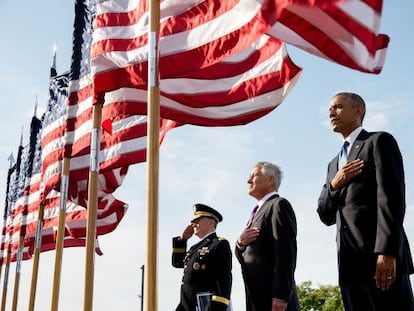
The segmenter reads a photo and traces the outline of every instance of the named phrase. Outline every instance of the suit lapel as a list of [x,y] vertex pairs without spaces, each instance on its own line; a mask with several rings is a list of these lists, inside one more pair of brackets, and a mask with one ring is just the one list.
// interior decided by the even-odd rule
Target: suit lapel
[[[365,143],[365,140],[369,137],[369,133],[367,131],[363,130],[362,130],[353,144],[350,150],[349,149],[348,161],[351,161],[356,159],[357,158]],[[331,162],[330,166],[328,170],[328,180],[332,180],[338,170],[339,153]]]
[[[352,146],[348,156],[348,161],[356,160],[358,156],[363,148],[364,145],[366,140],[369,136],[368,132],[364,130],[363,129],[356,139]],[[336,174],[338,170],[338,163],[339,155],[337,155],[331,162],[328,169],[328,180],[331,181],[334,177]],[[339,190],[342,197],[345,193],[347,187],[343,187],[343,188]]]
[[365,143],[366,138],[368,137],[368,132],[367,132],[364,130],[362,130],[353,144],[350,151],[349,152],[348,161],[351,161],[356,159],[357,158]]
[[256,214],[252,222],[252,224],[259,220],[261,217],[265,212],[270,201],[280,196],[277,194],[275,194],[268,198],[259,209]]

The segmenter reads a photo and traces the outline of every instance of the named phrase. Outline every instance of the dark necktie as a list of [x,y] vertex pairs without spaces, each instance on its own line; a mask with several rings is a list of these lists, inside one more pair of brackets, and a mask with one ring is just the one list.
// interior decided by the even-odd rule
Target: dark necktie
[[251,212],[247,225],[249,227],[251,224],[257,211],[259,206],[257,205],[256,205]]
[[344,165],[346,164],[348,158],[348,154],[347,149],[349,145],[349,143],[348,141],[344,141],[344,142],[341,149],[339,156],[338,163],[338,169],[339,169]]

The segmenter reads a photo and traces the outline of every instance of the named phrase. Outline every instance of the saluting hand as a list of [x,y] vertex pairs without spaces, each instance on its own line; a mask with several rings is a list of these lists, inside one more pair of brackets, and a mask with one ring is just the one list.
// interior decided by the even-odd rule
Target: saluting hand
[[193,236],[194,232],[194,225],[195,224],[191,223],[187,225],[184,230],[180,237],[182,241],[183,240],[187,240]]
[[330,186],[331,184],[331,190],[335,191],[341,188],[353,178],[362,172],[362,169],[364,165],[364,161],[360,159],[356,159],[347,163],[339,169],[335,176],[332,180]]

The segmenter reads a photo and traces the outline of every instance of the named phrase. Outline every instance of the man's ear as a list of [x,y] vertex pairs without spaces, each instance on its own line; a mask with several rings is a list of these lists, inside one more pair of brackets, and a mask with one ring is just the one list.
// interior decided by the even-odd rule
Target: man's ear
[[362,125],[362,120],[365,112],[365,108],[363,106],[359,105],[355,108],[357,108],[357,112],[360,118],[361,123]]
[[266,182],[268,185],[272,185],[273,186],[275,181],[275,177],[273,176],[267,176]]

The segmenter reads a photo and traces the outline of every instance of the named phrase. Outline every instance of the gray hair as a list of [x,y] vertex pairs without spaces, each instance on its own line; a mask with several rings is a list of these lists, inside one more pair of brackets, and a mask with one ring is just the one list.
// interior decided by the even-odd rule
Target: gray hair
[[280,167],[272,163],[263,161],[264,162],[259,162],[255,165],[261,167],[261,172],[266,176],[270,176],[274,177],[275,183],[275,191],[278,191],[280,186],[283,175],[283,174]]
[[366,110],[366,107],[365,102],[361,96],[355,93],[349,92],[339,92],[333,97],[335,97],[339,96],[344,97],[349,100],[354,107],[356,106],[360,106],[363,108],[363,112],[361,118],[361,125],[364,118]]

